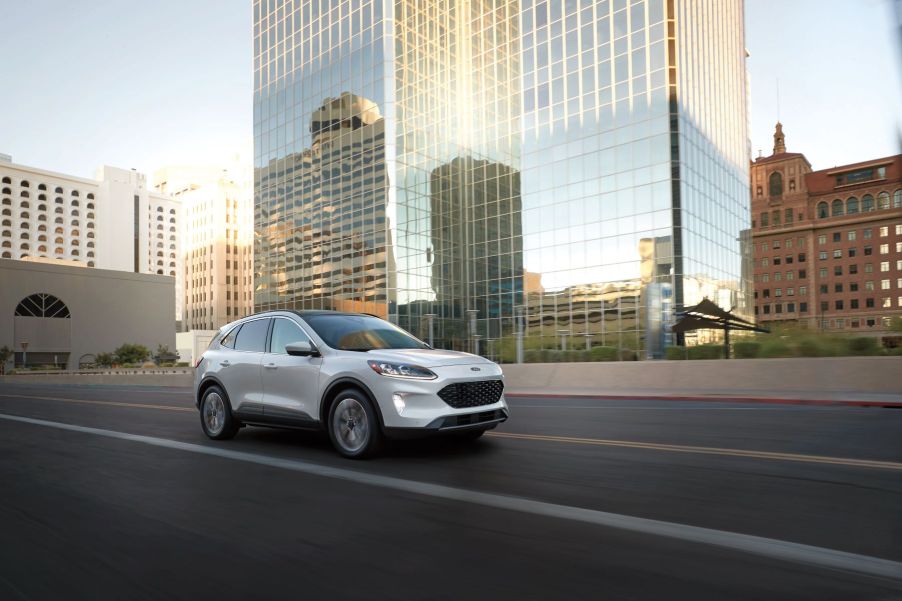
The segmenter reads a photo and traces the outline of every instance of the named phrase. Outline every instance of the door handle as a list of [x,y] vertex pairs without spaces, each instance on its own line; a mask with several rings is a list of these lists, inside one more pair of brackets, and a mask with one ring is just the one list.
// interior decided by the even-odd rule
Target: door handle
[[220,364],[223,367],[227,367],[231,365],[231,363],[227,360],[225,361],[221,361]]
[[278,366],[277,365],[273,363],[270,363],[263,366],[267,369],[277,369]]

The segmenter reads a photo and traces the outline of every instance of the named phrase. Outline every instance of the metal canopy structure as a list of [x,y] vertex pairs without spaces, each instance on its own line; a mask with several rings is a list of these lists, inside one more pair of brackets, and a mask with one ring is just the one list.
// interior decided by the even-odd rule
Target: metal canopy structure
[[731,330],[750,331],[762,333],[769,333],[769,329],[758,327],[753,323],[735,316],[731,312],[724,310],[705,297],[701,302],[694,306],[688,307],[677,314],[681,317],[672,327],[673,333],[682,333],[702,329],[723,329],[724,335],[725,358],[730,358],[729,345],[730,341],[729,334]]

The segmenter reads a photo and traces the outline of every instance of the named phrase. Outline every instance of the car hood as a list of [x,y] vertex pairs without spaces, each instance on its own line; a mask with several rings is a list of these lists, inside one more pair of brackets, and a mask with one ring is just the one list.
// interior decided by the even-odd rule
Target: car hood
[[492,364],[489,360],[477,355],[455,351],[432,349],[379,349],[366,352],[367,359],[407,363],[428,368],[455,365]]

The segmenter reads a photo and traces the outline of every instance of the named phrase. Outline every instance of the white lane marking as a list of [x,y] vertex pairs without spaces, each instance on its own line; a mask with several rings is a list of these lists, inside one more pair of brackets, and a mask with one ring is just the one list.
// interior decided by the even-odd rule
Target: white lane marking
[[507,398],[508,404],[519,409],[524,408],[579,409],[606,410],[641,410],[656,411],[669,410],[686,412],[691,411],[789,411],[834,410],[867,409],[851,406],[822,406],[788,407],[773,406],[769,407],[704,407],[700,406],[684,407],[659,407],[637,406],[598,406],[550,405],[522,404]]
[[505,510],[512,510],[540,516],[568,520],[719,547],[766,557],[825,568],[843,570],[876,577],[902,580],[902,563],[880,558],[762,537],[575,507],[492,493],[488,493],[322,465],[299,460],[281,458],[147,436],[5,414],[0,414],[0,419],[100,436],[289,470],[297,472],[449,500],[470,503]]

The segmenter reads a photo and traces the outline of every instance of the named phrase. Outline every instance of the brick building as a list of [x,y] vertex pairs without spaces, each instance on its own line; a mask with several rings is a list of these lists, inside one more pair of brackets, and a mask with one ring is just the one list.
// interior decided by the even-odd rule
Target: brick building
[[756,317],[760,324],[766,326],[779,322],[800,324],[806,327],[853,334],[882,335],[893,317],[902,316],[902,155],[898,155],[815,171],[802,153],[787,153],[781,124],[777,122],[772,156],[757,158],[751,165],[752,222]]

